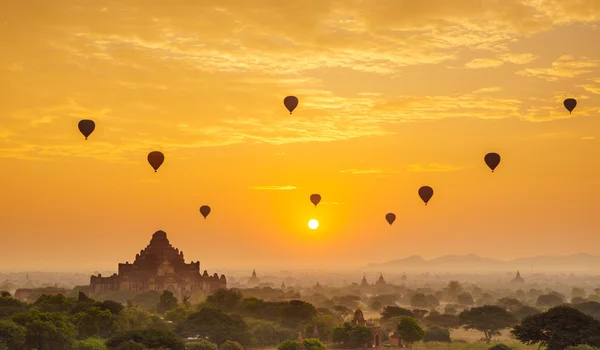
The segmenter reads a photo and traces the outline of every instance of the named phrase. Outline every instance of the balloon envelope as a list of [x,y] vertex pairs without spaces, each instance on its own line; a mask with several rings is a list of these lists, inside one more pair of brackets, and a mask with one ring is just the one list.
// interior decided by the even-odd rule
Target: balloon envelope
[[310,196],[310,200],[315,206],[316,207],[318,205],[321,200],[321,196],[318,194],[313,194]]
[[210,214],[211,210],[210,206],[206,205],[204,205],[200,207],[200,213],[203,215],[204,219]]
[[499,154],[495,153],[489,153],[485,155],[484,160],[485,162],[492,171],[493,172],[494,172],[495,168],[500,164],[501,158]]
[[418,193],[420,197],[425,203],[426,206],[428,202],[432,197],[434,192],[432,188],[428,186],[422,186],[418,191]]
[[396,218],[396,215],[393,213],[387,213],[385,217],[387,222],[391,225],[392,225]]
[[163,163],[165,158],[163,153],[159,151],[153,151],[149,153],[147,158],[149,163],[155,171],[155,173],[158,169]]
[[293,110],[297,107],[297,106],[299,102],[297,97],[293,96],[288,96],[284,98],[284,104],[285,106],[292,115]]
[[85,120],[80,120],[78,124],[79,131],[84,135],[86,140],[87,140],[88,136],[92,134],[92,133],[95,129],[95,122],[91,120],[83,119]]
[[563,103],[566,109],[571,113],[575,108],[577,104],[577,102],[576,100],[572,98],[567,98],[569,99],[565,99]]

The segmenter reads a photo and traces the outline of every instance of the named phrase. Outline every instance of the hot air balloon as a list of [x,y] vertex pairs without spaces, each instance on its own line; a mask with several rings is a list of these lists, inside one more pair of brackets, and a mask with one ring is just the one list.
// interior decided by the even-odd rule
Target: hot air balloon
[[569,99],[565,99],[563,103],[565,108],[571,113],[575,108],[577,104],[577,101],[573,98],[567,98]]
[[211,210],[210,206],[206,205],[204,205],[200,207],[200,213],[203,215],[204,219],[210,214]]
[[396,215],[393,213],[387,213],[385,217],[387,222],[388,222],[390,226],[392,225],[396,218]]
[[288,96],[284,98],[284,104],[285,106],[292,115],[293,110],[297,107],[297,106],[299,102],[297,97],[293,96]]
[[501,158],[499,154],[495,153],[489,153],[485,155],[484,160],[485,162],[492,171],[493,172],[494,172],[495,168],[500,164]]
[[87,140],[88,136],[92,134],[92,133],[95,129],[95,122],[91,120],[83,119],[85,120],[80,120],[78,124],[79,131],[84,135],[86,140]]
[[153,168],[155,172],[156,172],[159,167],[163,164],[165,158],[163,153],[159,151],[153,151],[149,153],[147,158],[149,163]]
[[418,191],[420,197],[425,203],[426,206],[428,202],[432,197],[434,193],[433,189],[431,187],[427,186],[422,186]]
[[318,194],[313,194],[310,196],[310,200],[315,206],[315,207],[319,204],[321,200],[321,196]]

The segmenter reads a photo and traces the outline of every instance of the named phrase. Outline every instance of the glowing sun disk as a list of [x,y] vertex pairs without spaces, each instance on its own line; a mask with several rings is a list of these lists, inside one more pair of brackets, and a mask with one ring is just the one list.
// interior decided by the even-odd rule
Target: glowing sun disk
[[308,223],[308,227],[313,230],[317,229],[319,226],[319,222],[315,219],[311,219]]

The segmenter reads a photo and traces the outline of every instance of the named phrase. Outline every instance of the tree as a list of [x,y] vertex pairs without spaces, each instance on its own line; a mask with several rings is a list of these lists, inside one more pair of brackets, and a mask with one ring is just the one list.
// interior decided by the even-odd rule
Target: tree
[[0,298],[0,319],[8,318],[15,314],[20,313],[26,312],[28,308],[28,304],[18,299],[14,298],[8,293],[3,292]]
[[175,309],[178,305],[178,300],[173,294],[171,291],[165,290],[160,296],[159,301],[157,307],[157,311],[159,314],[163,314],[168,311]]
[[178,307],[178,308],[166,312],[164,318],[167,320],[172,322],[177,326],[184,323],[187,319],[188,316],[192,313],[189,309],[189,308],[182,307]]
[[600,347],[594,347],[587,345],[579,345],[575,346],[570,346],[565,349],[566,350],[600,350]]
[[541,295],[537,298],[536,305],[536,306],[541,307],[555,307],[560,305],[564,303],[564,299],[560,296],[554,293],[548,293],[550,294],[545,294]]
[[301,350],[301,347],[299,343],[295,340],[288,339],[283,341],[277,346],[277,350]]
[[457,281],[453,280],[448,283],[447,290],[448,294],[453,301],[460,293],[461,293],[463,289],[461,284]]
[[191,306],[191,297],[187,295],[186,295],[182,297],[182,304],[185,308],[189,309]]
[[584,298],[586,297],[586,293],[584,289],[583,288],[575,287],[572,289],[571,296],[573,298]]
[[60,349],[64,349],[70,347],[75,340],[76,334],[76,330],[73,324],[69,322],[69,318],[64,313],[52,312],[42,313],[36,309],[32,309],[27,313],[13,315],[12,319],[16,323],[26,328],[26,343],[29,348],[41,350]]
[[358,325],[353,327],[349,335],[349,340],[351,344],[357,347],[364,349],[373,342],[374,338],[373,332],[370,328],[363,326]]
[[335,313],[336,317],[340,318],[340,319],[344,320],[353,313],[352,312],[348,307],[341,305],[335,305],[334,307],[333,305],[333,310]]
[[541,311],[536,308],[529,306],[522,306],[522,307],[513,312],[513,313],[516,317],[518,321],[521,321],[527,317],[541,313],[539,312]]
[[245,344],[250,343],[250,333],[247,325],[239,315],[229,315],[220,310],[213,307],[206,307],[198,311],[189,315],[187,320],[182,325],[177,328],[178,333],[185,336],[198,336],[207,339],[215,344],[220,345],[229,340],[233,340]]
[[589,301],[591,302],[586,302],[575,305],[571,306],[581,312],[588,315],[600,320],[600,303]]
[[413,307],[418,308],[426,308],[428,305],[427,298],[425,294],[419,293],[413,295],[410,301],[410,305]]
[[496,302],[496,304],[504,308],[510,312],[514,312],[518,309],[522,307],[523,305],[520,301],[514,298],[505,297],[500,299]]
[[459,322],[466,329],[474,329],[483,332],[487,343],[491,342],[492,336],[500,334],[500,330],[508,328],[517,323],[516,317],[500,306],[490,305],[485,306],[477,307],[461,312],[459,316]]
[[192,343],[190,343],[186,344],[186,350],[218,350],[218,347],[214,344],[208,341],[204,340],[199,340]]
[[86,339],[78,341],[74,349],[79,350],[106,350],[108,349],[105,344],[103,340],[100,338],[95,337],[91,337]]
[[185,350],[185,343],[174,333],[168,330],[154,329],[145,329],[141,330],[133,330],[121,332],[109,339],[105,344],[109,347],[117,347],[124,343],[131,341],[144,345],[150,348],[167,348],[173,350]]
[[114,348],[116,350],[147,350],[148,348],[143,344],[130,340],[119,344],[119,345]]
[[303,339],[303,344],[306,349],[307,350],[324,350],[326,349],[324,345],[319,339],[313,338],[306,338],[308,339]]
[[343,344],[347,344],[350,340],[350,334],[353,328],[352,324],[348,322],[345,322],[345,323],[341,325],[337,325],[333,328],[332,335],[332,340],[334,343]]
[[139,306],[144,309],[148,311],[152,311],[157,305],[160,301],[160,296],[161,296],[159,292],[154,290],[150,290],[135,295],[132,299],[132,303]]
[[434,295],[430,294],[426,296],[427,302],[427,307],[431,307],[433,308],[439,306],[440,304],[439,299]]
[[17,324],[10,320],[0,320],[0,344],[5,345],[8,349],[15,350],[24,350],[26,345],[26,328]]
[[449,304],[447,305],[446,305],[444,309],[444,313],[450,315],[456,315],[457,311],[457,308],[454,306]]
[[474,301],[470,293],[462,293],[458,295],[457,300],[460,305],[462,305],[469,306],[474,304]]
[[514,337],[526,344],[532,345],[537,344],[542,346],[546,346],[548,350],[562,350],[569,346],[575,346],[581,344],[585,344],[593,346],[600,346],[600,322],[592,317],[581,312],[569,306],[564,305],[562,306],[554,307],[543,313],[531,316],[526,318],[511,331]]
[[381,314],[381,320],[384,321],[391,318],[395,317],[404,316],[413,317],[414,315],[411,311],[400,307],[394,306],[386,306]]
[[423,339],[424,342],[451,342],[450,333],[448,329],[436,326],[431,328],[426,331],[425,332]]
[[227,340],[219,347],[219,350],[244,350],[244,348],[239,342]]
[[150,314],[146,311],[137,306],[133,305],[134,306],[129,306],[122,310],[119,314],[119,329],[123,331],[130,330],[146,328],[150,325]]
[[433,326],[435,325],[451,329],[456,328],[460,326],[458,317],[456,315],[442,314],[430,314],[423,319],[427,325]]
[[417,320],[411,317],[404,317],[400,322],[397,328],[398,333],[403,340],[410,344],[423,339],[425,333],[423,329],[419,324]]
[[498,344],[489,348],[488,350],[510,350],[512,349],[508,346],[504,344]]
[[375,300],[371,305],[371,309],[375,310],[376,311],[381,311],[381,310],[383,307],[383,305],[381,301],[379,300]]
[[231,311],[237,307],[243,299],[243,295],[239,289],[231,288],[233,289],[219,289],[217,290],[207,297],[206,302],[213,305],[218,308],[224,311]]

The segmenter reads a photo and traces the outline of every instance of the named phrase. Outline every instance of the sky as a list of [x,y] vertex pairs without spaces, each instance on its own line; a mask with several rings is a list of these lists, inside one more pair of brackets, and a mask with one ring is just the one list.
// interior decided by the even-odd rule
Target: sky
[[[132,261],[157,230],[164,230],[173,245],[183,251],[187,261],[200,261],[202,270],[236,268],[357,266],[414,255],[431,258],[448,254],[477,254],[498,259],[579,253],[600,254],[600,242],[597,198],[600,194],[600,48],[597,44],[600,4],[598,0],[251,0],[176,0],[84,1],[8,0],[0,2],[0,238],[0,270],[116,270],[118,262]],[[76,127],[80,119],[94,119],[97,128],[86,142]],[[167,159],[156,174],[146,160],[148,152],[161,150]],[[482,159],[487,152],[498,152],[503,160],[493,174]],[[419,186],[430,185],[436,192],[427,207],[417,195]],[[301,102],[291,116],[284,107],[283,97],[294,94]],[[579,103],[571,115],[562,105],[564,98],[576,98]],[[311,193],[320,193],[323,200],[316,208],[308,201]],[[213,209],[205,221],[198,210],[205,203]],[[320,220],[320,227],[313,231],[306,226],[309,219]],[[392,227],[384,220],[388,211],[398,216]]]

